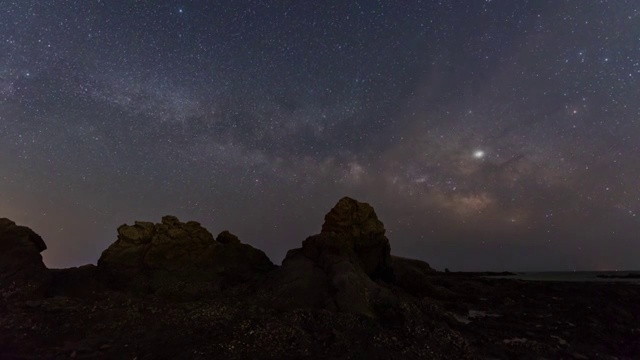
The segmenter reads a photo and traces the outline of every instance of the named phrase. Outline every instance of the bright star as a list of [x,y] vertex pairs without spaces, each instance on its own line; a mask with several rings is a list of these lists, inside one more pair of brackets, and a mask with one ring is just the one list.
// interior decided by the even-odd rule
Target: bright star
[[477,150],[473,153],[473,157],[477,159],[481,159],[484,158],[485,154],[485,152],[481,150]]

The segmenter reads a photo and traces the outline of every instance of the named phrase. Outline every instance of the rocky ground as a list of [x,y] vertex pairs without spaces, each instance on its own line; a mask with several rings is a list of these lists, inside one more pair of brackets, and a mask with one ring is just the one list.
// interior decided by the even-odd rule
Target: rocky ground
[[158,224],[139,222],[118,228],[118,240],[104,252],[97,266],[55,270],[44,267],[39,253],[47,247],[42,239],[31,230],[0,218],[0,359],[442,359],[640,359],[640,286],[632,284],[592,283],[530,282],[507,279],[493,279],[473,274],[440,273],[433,270],[424,262],[392,256],[382,223],[369,205],[345,197],[327,214],[321,233],[307,238],[299,249],[290,250],[281,267],[272,264],[263,252],[243,243],[227,231],[215,237],[195,222],[182,223],[174,217],[166,217]]

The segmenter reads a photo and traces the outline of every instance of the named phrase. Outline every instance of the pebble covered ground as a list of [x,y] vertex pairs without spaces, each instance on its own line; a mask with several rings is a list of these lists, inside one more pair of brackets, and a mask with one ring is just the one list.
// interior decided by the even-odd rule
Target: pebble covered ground
[[365,316],[314,309],[279,311],[263,306],[241,288],[207,300],[177,302],[154,296],[137,296],[100,288],[25,302],[0,301],[0,359],[252,359],[520,359],[639,359],[640,353],[640,286],[629,284],[563,283],[527,282],[515,280],[434,274],[431,278],[433,293],[420,299],[409,297],[397,319],[372,319]]

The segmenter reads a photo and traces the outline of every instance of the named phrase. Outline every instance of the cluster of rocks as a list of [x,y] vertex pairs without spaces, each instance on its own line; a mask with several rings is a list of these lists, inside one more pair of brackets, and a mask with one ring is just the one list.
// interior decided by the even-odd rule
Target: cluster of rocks
[[198,223],[193,221],[183,223],[173,216],[165,216],[159,224],[138,221],[133,225],[123,225],[118,228],[118,240],[102,253],[97,266],[99,278],[118,289],[126,289],[142,293],[155,293],[170,297],[189,299],[209,295],[223,289],[252,279],[261,274],[273,270],[275,266],[263,252],[243,243],[235,236],[227,231],[222,232],[214,239],[213,235]]
[[[438,273],[422,261],[393,256],[384,227],[371,205],[344,197],[326,215],[320,233],[306,238],[300,248],[289,250],[280,267],[273,264],[266,255],[225,230],[215,237],[197,222],[181,222],[174,216],[165,216],[160,223],[138,222],[117,228],[118,239],[103,252],[97,264],[68,269],[47,269],[40,254],[47,247],[38,234],[7,219],[0,219],[0,358],[159,358],[321,358],[359,358],[446,359],[541,357],[580,358],[604,332],[612,338],[595,350],[616,353],[619,359],[640,350],[640,326],[640,307],[631,300],[640,296],[640,287],[611,287],[583,288],[566,285],[532,285],[514,281]],[[586,340],[569,340],[580,327],[580,323],[588,320],[591,330],[582,334]],[[594,297],[569,307],[559,296]],[[597,303],[610,294],[610,303]],[[551,298],[539,292],[554,294]],[[551,309],[551,301],[559,303]]]
[[199,223],[194,221],[183,223],[173,216],[165,216],[160,223],[136,221],[133,225],[122,225],[117,229],[118,239],[103,252],[96,267],[89,265],[63,274],[58,271],[49,271],[43,263],[40,253],[47,248],[44,241],[34,232],[7,219],[0,219],[1,283],[5,296],[32,298],[54,292],[51,279],[65,278],[68,282],[82,274],[95,273],[95,279],[112,289],[139,294],[154,294],[169,298],[191,300],[213,295],[237,285],[255,280],[264,285],[258,292],[273,297],[272,306],[279,309],[314,308],[361,314],[373,317],[377,316],[375,308],[394,301],[388,289],[379,285],[375,281],[393,281],[398,273],[397,279],[408,284],[409,290],[414,290],[413,279],[423,280],[424,275],[433,271],[425,262],[392,257],[384,226],[370,205],[345,197],[326,216],[321,232],[306,239],[300,248],[290,250],[280,267],[274,265],[262,251],[242,242],[227,230],[215,237]]

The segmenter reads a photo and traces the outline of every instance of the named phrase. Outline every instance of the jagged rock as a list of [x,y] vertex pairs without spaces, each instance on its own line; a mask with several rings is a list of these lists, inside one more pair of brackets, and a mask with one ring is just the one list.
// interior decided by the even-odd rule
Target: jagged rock
[[0,218],[0,297],[7,299],[26,299],[42,297],[47,293],[51,281],[51,277],[39,254],[46,249],[46,245],[40,236],[29,228],[17,225],[11,220],[4,218]]
[[131,289],[146,292],[154,292],[172,297],[187,298],[217,291],[221,289],[253,278],[259,274],[272,270],[274,266],[263,252],[240,242],[238,238],[228,232],[221,233],[218,237],[221,241],[216,241],[210,232],[197,222],[191,221],[183,223],[173,216],[165,216],[159,224],[148,222],[136,222],[132,225],[123,225],[118,228],[118,240],[103,252],[98,262],[98,274],[101,279],[116,287]]
[[391,261],[390,252],[390,245],[388,239],[384,236],[385,230],[383,223],[379,220],[372,206],[367,203],[363,203],[348,197],[344,197],[326,214],[324,223],[322,227],[321,235],[336,234],[342,237],[341,245],[350,250],[357,255],[363,270],[369,275],[382,275],[389,270]]
[[325,216],[325,221],[321,233],[307,238],[300,249],[290,250],[283,262],[282,267],[275,272],[270,280],[271,289],[275,289],[276,307],[285,308],[305,307],[316,308],[323,308],[373,317],[377,316],[374,301],[384,298],[391,299],[386,290],[375,284],[374,279],[390,273],[390,248],[388,239],[384,235],[385,229],[370,205],[345,197]]
[[356,238],[366,235],[384,235],[385,231],[384,225],[378,218],[372,206],[367,203],[363,203],[348,197],[343,197],[325,216],[321,233],[329,233],[348,234]]

